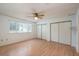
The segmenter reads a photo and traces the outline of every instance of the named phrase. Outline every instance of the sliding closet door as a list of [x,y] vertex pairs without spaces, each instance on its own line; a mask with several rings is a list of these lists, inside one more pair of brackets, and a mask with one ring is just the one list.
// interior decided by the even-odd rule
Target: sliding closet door
[[59,42],[62,43],[70,45],[71,43],[71,28],[70,30],[71,26],[71,22],[66,22],[62,23],[59,23]]
[[41,24],[37,24],[37,38],[40,38],[41,40],[41,33],[42,35],[41,30]]
[[46,24],[42,24],[42,39],[46,39],[46,30],[47,28]]
[[59,42],[58,41],[58,24],[51,24],[51,41]]

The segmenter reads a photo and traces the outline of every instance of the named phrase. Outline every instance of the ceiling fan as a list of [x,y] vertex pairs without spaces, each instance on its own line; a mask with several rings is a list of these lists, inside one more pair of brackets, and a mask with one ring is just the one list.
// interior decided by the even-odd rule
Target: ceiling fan
[[41,19],[45,16],[43,13],[44,12],[40,12],[32,11],[34,12],[30,14],[32,15],[28,17],[31,17],[36,20]]

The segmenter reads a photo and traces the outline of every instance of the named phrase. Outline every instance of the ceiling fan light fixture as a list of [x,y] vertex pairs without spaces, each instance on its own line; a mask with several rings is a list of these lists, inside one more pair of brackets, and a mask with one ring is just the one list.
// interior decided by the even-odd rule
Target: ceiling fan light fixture
[[34,17],[35,20],[38,20],[38,17]]

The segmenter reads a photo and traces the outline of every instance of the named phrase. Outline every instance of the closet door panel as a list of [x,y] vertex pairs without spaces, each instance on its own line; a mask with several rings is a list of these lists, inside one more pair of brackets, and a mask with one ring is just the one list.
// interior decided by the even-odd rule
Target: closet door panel
[[37,37],[41,39],[41,24],[38,24],[37,27]]
[[46,39],[46,28],[47,28],[46,24],[42,24],[42,39]]
[[58,42],[58,24],[51,24],[51,41],[55,41]]
[[71,29],[70,31],[71,26],[71,22],[66,22],[64,23],[60,23],[59,26],[59,42],[62,43],[70,45],[71,41],[70,43],[71,39]]

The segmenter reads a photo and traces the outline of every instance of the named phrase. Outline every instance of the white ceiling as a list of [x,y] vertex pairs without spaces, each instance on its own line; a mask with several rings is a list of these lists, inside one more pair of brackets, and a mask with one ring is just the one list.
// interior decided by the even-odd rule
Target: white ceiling
[[0,3],[0,13],[1,13],[5,15],[11,16],[23,19],[26,19],[32,21],[36,21],[32,18],[30,17],[26,17],[32,15],[31,13],[35,10],[38,12],[40,12],[40,11],[44,14],[45,14],[44,18],[42,19],[46,19],[52,17],[62,17],[74,14],[77,10],[79,8],[79,4],[77,3]]

